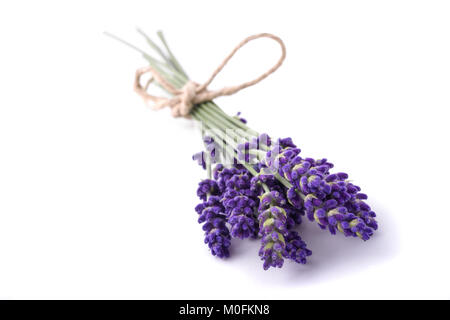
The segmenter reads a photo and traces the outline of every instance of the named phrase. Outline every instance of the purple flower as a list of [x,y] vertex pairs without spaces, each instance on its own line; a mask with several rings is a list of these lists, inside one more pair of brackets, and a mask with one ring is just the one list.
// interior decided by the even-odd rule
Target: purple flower
[[271,190],[275,190],[281,193],[283,193],[281,189],[282,189],[278,180],[271,174],[267,174],[263,173],[263,168],[261,168],[259,174],[251,179],[251,188],[257,195],[261,195],[265,193],[264,188],[261,186],[264,184]]
[[221,192],[225,192],[227,185],[228,180],[232,178],[234,176],[242,173],[244,171],[243,170],[236,167],[226,168],[223,165],[219,164],[215,167],[213,175]]
[[288,189],[286,194],[287,196],[288,201],[294,208],[299,209],[299,210],[303,208],[303,200],[300,193],[294,188],[296,187],[292,187]]
[[283,147],[283,140],[278,140],[273,146],[266,154],[266,164],[269,169],[273,172],[278,172],[281,176],[283,174],[282,168],[288,164],[291,164],[293,160],[301,151],[301,150],[295,147],[291,147],[291,140],[288,140],[289,143],[287,147]]
[[206,169],[206,159],[209,158],[211,163],[216,163],[219,157],[219,149],[218,147],[212,138],[208,136],[204,136],[203,139],[205,150],[194,154],[191,158],[198,163],[203,169]]
[[308,218],[312,221],[316,221],[322,229],[327,229],[333,234],[339,231],[347,236],[359,237],[364,240],[368,240],[378,226],[374,219],[375,214],[363,200],[367,199],[366,195],[359,193],[360,188],[349,182],[347,173],[330,174],[329,170],[334,166],[325,159],[317,160],[310,158],[301,158],[300,152],[290,140],[281,139],[266,156],[266,163],[276,169],[278,173],[288,180],[294,187],[288,190],[288,200],[295,207],[299,207],[302,202]]
[[335,235],[337,230],[347,236],[358,237],[363,240],[367,240],[373,235],[373,231],[379,227],[374,219],[376,215],[371,209],[363,200],[368,199],[365,194],[359,193],[360,188],[347,181],[347,175],[343,173],[328,175],[324,180],[326,186],[325,197],[322,193],[318,196],[312,193],[305,196],[305,206],[307,215],[310,220],[315,220],[322,229],[328,228],[331,233]]
[[204,169],[206,169],[206,157],[205,152],[201,151],[202,152],[196,153],[192,156],[192,160],[197,161],[198,164]]
[[275,191],[269,191],[260,197],[259,215],[258,218],[260,226],[260,233],[262,237],[261,246],[259,253],[260,257],[264,262],[262,267],[266,270],[270,267],[282,267],[284,261],[283,258],[283,254],[286,249],[286,245],[284,235],[287,231],[287,215],[285,211],[281,206],[285,204],[285,201],[279,192]]
[[197,205],[195,209],[199,215],[198,219],[199,223],[204,223],[202,228],[205,232],[205,238],[204,242],[207,244],[211,251],[212,255],[216,256],[220,258],[224,258],[229,256],[229,248],[231,244],[229,231],[226,225],[226,218],[224,213],[224,209],[221,203],[219,196],[209,196],[207,200],[202,203]]
[[295,208],[294,207],[287,203],[286,205],[282,206],[282,207],[285,211],[287,215],[287,229],[292,229],[293,227],[302,223],[302,217],[305,213],[303,209],[299,209]]
[[203,229],[205,232],[205,238],[204,242],[207,244],[211,251],[212,255],[216,256],[220,258],[225,258],[230,256],[229,249],[231,244],[229,231],[225,223],[225,219],[219,216],[214,219],[209,220],[203,225]]
[[236,116],[235,114],[235,118],[236,118],[242,122],[242,123],[246,124],[247,122],[248,121],[244,118],[240,117],[241,113],[242,112],[237,112]]
[[[302,219],[301,218],[305,213],[302,200],[299,194],[292,188],[288,189],[279,182],[273,175],[269,174],[260,174],[252,178],[251,182],[252,186],[252,190],[259,195],[266,193],[262,187],[263,182],[271,191],[277,191],[282,199],[283,205],[280,206],[285,210],[287,216],[287,228],[290,229],[296,225],[301,224]],[[264,169],[264,165],[260,165],[258,170],[262,171]]]
[[256,238],[258,231],[258,225],[255,214],[257,206],[257,202],[253,199],[238,192],[234,190],[229,190],[224,195],[224,201],[225,211],[228,217],[228,222],[231,226],[231,236],[242,239],[250,237]]
[[278,139],[278,143],[282,148],[286,148],[290,147],[292,148],[296,148],[296,145],[293,143],[292,138],[288,137],[286,138]]
[[236,170],[236,173],[230,177],[228,177],[225,183],[226,187],[222,199],[223,204],[228,218],[228,222],[231,226],[231,236],[242,239],[250,237],[256,238],[258,231],[256,216],[255,217],[258,205],[258,198],[254,191],[251,190],[251,186],[250,179],[251,175],[246,169]]
[[197,191],[197,196],[202,200],[206,201],[208,195],[218,195],[220,191],[220,190],[217,184],[214,180],[209,179],[205,179],[200,182]]
[[241,193],[249,195],[249,194],[254,195],[252,194],[254,193],[250,192],[251,186],[251,175],[247,170],[243,169],[236,169],[234,174],[226,179],[225,184],[227,190],[236,190],[241,192]]
[[203,139],[203,140],[205,147],[206,153],[209,157],[211,161],[211,163],[217,163],[217,161],[219,157],[219,148],[215,142],[212,138],[208,136],[204,136]]
[[284,258],[290,259],[298,263],[302,264],[306,264],[306,257],[311,255],[312,253],[307,247],[305,242],[301,238],[299,234],[295,231],[289,231],[285,237],[286,245],[283,254]]
[[203,223],[213,218],[217,215],[223,214],[224,210],[223,205],[222,205],[220,196],[209,196],[208,199],[201,203],[196,206],[195,209],[199,216],[198,221],[199,223]]

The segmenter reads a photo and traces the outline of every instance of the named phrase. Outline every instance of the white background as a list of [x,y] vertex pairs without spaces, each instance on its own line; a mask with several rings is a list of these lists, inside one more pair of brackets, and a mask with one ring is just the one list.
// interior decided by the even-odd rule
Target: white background
[[[352,298],[450,298],[449,211],[448,193],[450,80],[450,2],[441,1],[146,1],[2,1],[0,12],[0,298],[107,298],[266,298],[271,299]],[[253,128],[277,136],[292,136],[305,156],[326,157],[344,171],[369,195],[369,202],[379,215],[380,231],[368,242],[328,234],[306,220],[299,230],[313,252],[306,266],[286,262],[284,268],[263,271],[258,255],[258,241],[233,242],[232,257],[225,261],[212,257],[203,243],[203,234],[195,213],[197,183],[205,174],[190,158],[201,146],[199,133],[191,121],[171,118],[167,110],[154,112],[131,90],[135,69],[146,64],[139,54],[103,35],[108,30],[144,48],[149,48],[133,29],[138,25],[150,34],[162,28],[170,44],[192,79],[203,82],[224,57],[244,36],[267,31],[280,36],[287,45],[287,58],[281,69],[264,81],[231,97],[217,99],[218,104],[232,114],[241,110]],[[215,89],[251,78],[271,65],[278,58],[279,48],[267,39],[246,46],[212,85]]]

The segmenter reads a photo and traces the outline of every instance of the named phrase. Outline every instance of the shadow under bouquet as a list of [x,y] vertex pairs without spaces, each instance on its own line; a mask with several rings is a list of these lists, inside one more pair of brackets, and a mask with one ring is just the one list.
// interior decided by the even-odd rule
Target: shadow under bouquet
[[[214,72],[208,81],[201,85],[191,81],[171,51],[162,33],[156,33],[163,44],[161,48],[142,31],[138,30],[159,57],[156,58],[125,42],[142,53],[150,65],[136,72],[135,90],[147,101],[152,101],[154,109],[171,108],[173,117],[190,117],[200,123],[204,149],[192,156],[206,172],[206,178],[199,182],[197,192],[200,202],[195,208],[205,236],[204,241],[213,255],[219,258],[229,257],[232,238],[246,238],[261,239],[259,255],[263,262],[263,268],[282,267],[285,258],[304,265],[311,253],[298,231],[298,225],[306,218],[332,234],[341,233],[345,236],[368,240],[378,227],[374,212],[366,202],[367,195],[361,192],[361,188],[350,181],[347,174],[342,172],[332,172],[333,164],[326,159],[317,159],[304,156],[291,138],[272,139],[268,133],[260,133],[249,127],[246,120],[237,115],[231,117],[212,101],[216,97],[233,94],[264,79],[281,65],[285,56],[285,47],[280,38],[270,34],[261,34],[249,37],[240,43]],[[255,80],[216,91],[210,91],[206,88],[236,52],[249,41],[263,37],[278,41],[283,52],[277,64]],[[147,90],[152,80],[173,97],[167,98],[150,95]],[[150,73],[152,77],[144,87],[139,79],[145,73]]]

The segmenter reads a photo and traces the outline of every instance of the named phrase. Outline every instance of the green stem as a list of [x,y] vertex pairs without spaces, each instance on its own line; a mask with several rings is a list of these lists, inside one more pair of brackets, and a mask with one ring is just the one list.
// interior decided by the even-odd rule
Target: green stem
[[171,61],[175,67],[180,73],[182,75],[186,78],[186,82],[188,78],[187,74],[181,66],[180,64],[173,54],[168,45],[166,41],[162,31],[158,31],[157,34],[164,46],[169,56]]
[[[192,116],[198,119],[203,123],[205,127],[209,128],[210,130],[209,134],[215,137],[215,139],[223,140],[226,144],[228,149],[229,148],[233,148],[233,153],[237,152],[235,150],[237,146],[234,141],[227,136],[225,130],[222,128],[217,126],[217,124],[201,112],[197,111],[196,111],[192,113]],[[218,133],[214,130],[217,129],[221,132],[221,136],[219,137]],[[234,158],[234,153],[233,156]]]
[[171,62],[170,60],[156,43],[144,32],[139,28],[136,29],[139,34],[144,37],[149,46],[155,50],[167,64],[171,64]]
[[197,109],[199,109],[203,110],[216,118],[220,119],[223,123],[228,125],[228,126],[236,131],[240,136],[245,137],[249,139],[251,138],[258,137],[259,134],[255,131],[254,130],[252,134],[249,130],[245,130],[235,124],[235,122],[231,120],[237,120],[234,118],[230,117],[226,117],[221,113],[217,111],[218,110],[214,108],[214,105],[208,102],[206,104],[198,106]]
[[217,126],[218,127],[227,135],[233,136],[235,139],[239,140],[243,140],[243,137],[240,136],[235,133],[233,129],[227,126],[225,122],[224,123],[222,119],[216,117],[213,115],[209,114],[206,110],[202,109],[198,109],[192,112],[194,113],[198,113],[204,117],[211,123]]
[[241,121],[228,115],[219,107],[213,102],[209,102],[208,105],[213,110],[232,123],[236,126],[249,133],[250,133],[255,136],[259,136],[259,133],[249,127]]

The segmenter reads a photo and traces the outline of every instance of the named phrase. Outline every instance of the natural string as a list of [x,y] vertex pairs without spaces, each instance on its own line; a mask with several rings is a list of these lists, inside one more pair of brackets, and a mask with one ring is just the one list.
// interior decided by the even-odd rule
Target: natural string
[[[262,33],[256,35],[250,36],[239,43],[223,61],[212,74],[206,82],[201,85],[189,80],[181,89],[177,89],[170,83],[158,72],[150,66],[138,69],[135,78],[134,89],[146,102],[151,101],[154,103],[152,107],[157,110],[167,107],[171,107],[173,117],[188,117],[194,105],[211,100],[220,96],[232,95],[245,88],[255,85],[267,77],[278,69],[284,61],[286,54],[286,49],[282,40],[278,37],[274,35],[266,33]],[[239,49],[249,42],[256,39],[265,37],[271,39],[279,43],[282,51],[281,56],[277,63],[271,68],[261,75],[253,80],[238,85],[227,87],[217,90],[208,90],[207,88]],[[161,97],[150,95],[147,91],[149,85],[154,79],[165,89],[174,96],[171,98]],[[146,73],[150,73],[152,77],[143,88],[140,82],[141,76]]]

